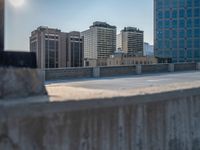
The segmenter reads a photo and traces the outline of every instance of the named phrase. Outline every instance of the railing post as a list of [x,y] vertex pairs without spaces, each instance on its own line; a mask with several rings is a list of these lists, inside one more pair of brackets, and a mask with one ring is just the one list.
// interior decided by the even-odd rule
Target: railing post
[[200,62],[199,62],[195,65],[197,65],[196,69],[199,70],[200,70]]
[[168,71],[170,72],[174,72],[175,71],[174,68],[174,64],[170,63],[169,65],[168,63]]
[[100,76],[100,67],[93,67],[93,77],[95,78],[99,78]]
[[142,65],[138,64],[140,65],[136,65],[136,74],[138,75],[142,74]]

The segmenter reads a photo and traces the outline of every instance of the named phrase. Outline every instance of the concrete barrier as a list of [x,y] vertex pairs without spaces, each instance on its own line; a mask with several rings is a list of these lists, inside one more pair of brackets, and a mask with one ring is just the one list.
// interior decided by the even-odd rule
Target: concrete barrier
[[143,74],[152,73],[157,73],[168,72],[168,64],[155,64],[151,65],[142,65],[142,72]]
[[36,95],[45,95],[46,93],[46,91],[44,85],[44,76],[43,71],[38,69],[18,68],[0,68],[0,101],[12,98],[18,98],[31,96]]
[[84,68],[68,68],[52,69],[46,69],[45,72],[46,72],[45,75],[46,80],[61,80],[65,79],[80,78],[86,78],[90,77],[89,78],[93,77],[93,68],[91,67],[86,67]]
[[94,67],[93,70],[93,77],[97,78],[100,77],[100,68],[98,67]]
[[197,63],[197,70],[200,70],[200,63]]
[[26,104],[11,106],[0,105],[0,149],[3,150],[200,150],[200,88],[191,88],[188,89],[149,94],[124,97],[118,97],[99,99],[50,103]]
[[47,81],[50,80],[60,80],[64,79],[81,78],[90,78],[95,77],[93,78],[104,77],[110,77],[115,76],[143,74],[158,73],[170,72],[181,71],[187,71],[198,70],[200,67],[199,68],[199,63],[179,63],[175,64],[159,64],[143,65],[139,65],[119,66],[100,67],[88,68],[72,68],[52,69],[46,69],[45,72],[45,77]]
[[175,68],[174,70],[174,64],[169,64],[168,67],[168,71],[170,72],[174,72]]
[[194,63],[176,63],[178,64],[174,64],[174,70],[177,71],[187,71],[196,70],[196,65],[198,64]]
[[113,66],[111,67],[100,67],[100,77],[110,77],[114,76],[127,75],[132,75],[136,74],[136,66]]

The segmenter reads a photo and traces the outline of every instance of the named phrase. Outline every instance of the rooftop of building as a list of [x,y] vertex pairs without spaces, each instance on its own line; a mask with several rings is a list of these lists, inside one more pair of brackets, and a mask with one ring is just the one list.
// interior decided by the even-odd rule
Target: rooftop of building
[[121,31],[124,32],[137,32],[141,33],[145,32],[135,27],[123,27],[125,28]]
[[110,26],[107,22],[103,22],[98,21],[94,22],[92,26],[90,26],[90,28],[93,27],[98,27],[111,28],[116,29],[118,27],[111,25]]

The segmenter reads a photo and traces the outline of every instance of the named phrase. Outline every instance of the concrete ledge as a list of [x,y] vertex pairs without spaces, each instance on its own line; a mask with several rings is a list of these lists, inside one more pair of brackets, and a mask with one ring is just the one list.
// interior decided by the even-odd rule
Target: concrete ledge
[[0,68],[0,100],[3,100],[13,98],[18,98],[31,96],[38,95],[43,95],[47,93],[45,88],[44,85],[44,77],[43,71],[35,69],[31,69],[23,68],[25,69],[11,68]]
[[57,80],[63,80],[68,79],[79,78],[106,77],[118,76],[131,75],[149,74],[154,73],[170,72],[185,71],[189,71],[196,70],[200,67],[198,67],[198,63],[177,63],[175,64],[156,64],[138,65],[118,66],[112,66],[96,67],[92,68],[92,67],[75,68],[71,68],[51,69],[46,69],[45,72],[45,77],[46,81]]
[[174,72],[174,64],[169,64],[168,69],[169,72]]
[[169,86],[168,93],[165,86],[162,92],[151,91],[147,93],[140,93],[139,95],[135,95],[88,100],[56,102],[46,102],[31,104],[6,105],[2,104],[0,106],[0,134],[1,138],[0,143],[0,149],[5,150],[75,150],[79,149],[84,150],[88,150],[92,149],[97,150],[113,150],[120,149],[125,150],[138,149],[142,150],[155,149],[181,150],[185,149],[190,150],[200,149],[199,141],[200,143],[200,121],[199,117],[200,105],[200,83],[194,86],[181,85],[176,89]]
[[200,63],[197,63],[197,70],[200,70]]
[[100,68],[98,67],[94,67],[93,70],[93,77],[98,78],[100,77]]

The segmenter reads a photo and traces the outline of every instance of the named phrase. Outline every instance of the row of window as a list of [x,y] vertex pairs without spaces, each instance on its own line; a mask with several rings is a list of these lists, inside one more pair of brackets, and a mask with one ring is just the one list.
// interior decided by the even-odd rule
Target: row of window
[[184,30],[180,29],[182,30],[157,30],[156,35],[157,38],[160,39],[164,39],[162,38],[167,39],[182,38],[199,38],[200,36],[200,29],[195,29],[191,30],[193,29]]
[[192,19],[194,20],[190,19],[184,20],[185,19],[175,20],[161,20],[157,21],[157,27],[158,29],[167,28],[194,28],[192,27],[200,28],[200,18],[198,19]]
[[181,58],[194,58],[199,59],[200,57],[200,51],[195,51],[193,52],[192,50],[188,51],[182,51],[184,50],[176,51],[169,51],[165,50],[167,51],[162,51],[156,52],[156,55],[159,56],[166,56],[174,58],[178,58],[176,57]]
[[172,48],[170,49],[179,48],[199,48],[200,50],[200,39],[198,39],[192,40],[190,39],[186,41],[184,40],[178,40],[180,41],[176,40],[171,40],[173,41],[167,40],[162,41],[158,40],[157,42],[157,46],[155,46],[159,49],[168,49]]
[[198,6],[196,7],[200,6],[200,1],[198,0],[156,0],[156,7],[161,8],[167,8],[182,7],[189,7]]
[[183,18],[188,17],[186,18],[190,17],[188,18],[193,17],[199,17],[200,15],[200,8],[197,8],[193,9],[182,9],[176,10],[178,9],[174,10],[170,11],[172,10],[165,10],[164,12],[161,10],[157,11],[157,18],[161,19],[164,18],[168,19],[169,18],[175,18],[180,17],[178,18]]

